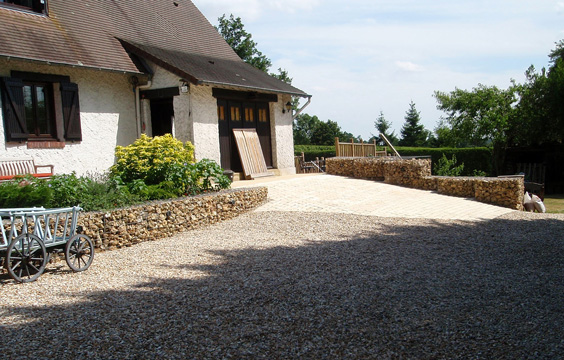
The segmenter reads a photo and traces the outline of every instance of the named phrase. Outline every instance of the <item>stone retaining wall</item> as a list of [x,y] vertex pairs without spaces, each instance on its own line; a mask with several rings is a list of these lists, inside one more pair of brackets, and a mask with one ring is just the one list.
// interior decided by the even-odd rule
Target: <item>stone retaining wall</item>
[[514,209],[521,210],[523,205],[524,183],[523,177],[498,178],[472,177],[448,177],[431,175],[431,159],[400,159],[392,157],[385,158],[326,158],[326,168],[328,174],[376,180],[382,180],[389,184],[405,186],[419,189],[436,191],[446,195],[473,198],[479,201]]
[[128,246],[145,241],[150,241],[165,237],[169,237],[179,232],[190,230],[231,218],[255,208],[266,201],[268,192],[267,187],[256,187],[258,188],[235,189],[174,200],[153,202],[124,209],[113,210],[106,212],[95,212],[81,213],[78,222],[83,228],[83,233],[89,236],[94,242],[97,249],[104,250],[114,249]]

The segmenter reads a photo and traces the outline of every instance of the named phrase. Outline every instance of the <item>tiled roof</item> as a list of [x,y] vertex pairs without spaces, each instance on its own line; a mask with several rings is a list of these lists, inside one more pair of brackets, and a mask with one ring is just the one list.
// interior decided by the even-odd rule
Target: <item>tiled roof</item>
[[60,64],[65,64],[134,73],[142,73],[128,52],[146,57],[188,81],[203,84],[217,84],[305,96],[304,92],[272,77],[242,61],[197,8],[188,0],[82,0],[78,1],[48,0],[48,16],[27,13],[0,7],[0,56],[22,58]]

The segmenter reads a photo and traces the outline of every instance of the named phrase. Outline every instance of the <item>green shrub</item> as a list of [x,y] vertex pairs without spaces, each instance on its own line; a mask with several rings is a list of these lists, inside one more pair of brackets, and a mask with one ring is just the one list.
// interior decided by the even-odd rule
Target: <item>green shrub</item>
[[33,207],[45,206],[52,198],[52,192],[50,187],[42,186],[36,182],[36,179],[32,177],[18,177],[18,178],[0,184],[0,208],[10,208]]
[[491,160],[492,158],[491,149],[483,147],[477,148],[427,148],[405,147],[395,147],[401,156],[431,156],[433,173],[436,174],[436,168],[440,159],[444,155],[448,158],[455,156],[457,160],[460,164],[464,164],[464,168],[460,175],[463,176],[473,176],[476,172],[482,174],[491,174]]
[[456,157],[454,154],[450,160],[444,154],[439,160],[435,169],[436,175],[443,176],[459,176],[462,172],[464,168],[464,164],[463,163],[457,166],[456,165]]
[[164,181],[168,181],[170,177],[169,170],[176,169],[180,166],[186,166],[194,162],[194,146],[189,142],[184,144],[180,141],[174,138],[169,134],[152,138],[144,134],[132,144],[125,147],[117,146],[115,151],[116,159],[116,164],[110,168],[111,177],[119,177],[123,182],[128,183],[141,178],[148,185],[155,185]]
[[142,199],[137,195],[132,194],[125,188],[119,188],[109,181],[98,181],[88,178],[83,195],[78,203],[85,211],[108,210],[115,208],[129,206],[141,202]]
[[302,151],[304,153],[305,161],[312,161],[318,158],[330,158],[336,156],[335,146],[315,145],[295,145],[294,150],[294,156],[301,156]]
[[51,198],[46,203],[46,207],[60,207],[73,206],[81,203],[81,200],[88,191],[90,179],[82,177],[77,177],[74,172],[70,174],[55,175],[47,182],[43,181],[39,181],[36,183],[40,186],[49,187],[52,193]]
[[75,173],[70,174],[55,175],[49,180],[32,178],[34,177],[19,178],[0,184],[0,208],[11,208],[41,206],[48,208],[54,208],[67,207],[79,205],[86,211],[103,210],[129,205],[140,201],[139,197],[130,193],[126,187],[118,187],[110,181],[97,181],[89,177],[77,177]]
[[204,159],[195,164],[191,173],[192,184],[200,191],[216,191],[230,187],[230,181],[228,177],[223,174],[223,169],[216,163],[208,159]]

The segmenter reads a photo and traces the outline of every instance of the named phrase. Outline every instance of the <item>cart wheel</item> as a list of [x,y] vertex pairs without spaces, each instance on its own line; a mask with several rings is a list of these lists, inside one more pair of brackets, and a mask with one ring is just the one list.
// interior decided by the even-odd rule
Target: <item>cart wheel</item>
[[40,238],[32,234],[26,233],[19,236],[11,242],[7,249],[6,258],[6,265],[9,275],[15,280],[19,282],[31,282],[36,280],[43,272],[45,268],[47,255],[45,246],[43,242]]
[[88,269],[92,262],[94,257],[94,245],[90,238],[83,234],[77,234],[70,239],[66,244],[65,249],[65,258],[68,265],[74,272],[80,272]]

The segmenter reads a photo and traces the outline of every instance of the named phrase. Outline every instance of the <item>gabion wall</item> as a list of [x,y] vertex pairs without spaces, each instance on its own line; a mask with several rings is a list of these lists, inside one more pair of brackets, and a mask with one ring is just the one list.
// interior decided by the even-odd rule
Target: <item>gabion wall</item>
[[190,230],[229,219],[255,208],[266,201],[268,192],[267,187],[256,187],[258,188],[234,189],[192,197],[166,201],[153,202],[133,207],[105,212],[98,212],[80,213],[78,224],[83,227],[83,233],[89,236],[95,243],[96,248],[102,250],[109,250],[128,246],[145,241],[150,241],[165,237],[169,237],[179,232]]
[[522,211],[524,188],[524,177],[498,178],[476,177],[448,177],[431,175],[431,159],[410,159],[402,160],[392,157],[385,158],[326,158],[326,168],[328,174],[384,181],[391,184],[426,190],[436,191],[446,195],[473,198],[479,201]]

